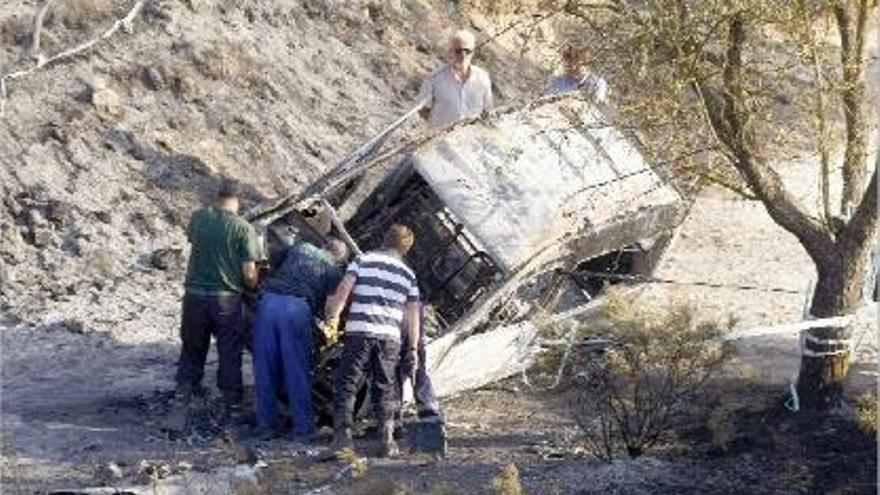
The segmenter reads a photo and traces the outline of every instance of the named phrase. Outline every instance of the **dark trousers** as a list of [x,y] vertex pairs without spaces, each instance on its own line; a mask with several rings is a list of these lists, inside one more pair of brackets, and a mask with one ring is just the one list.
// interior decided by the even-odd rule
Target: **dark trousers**
[[312,343],[313,319],[311,311],[305,300],[297,297],[264,292],[258,307],[253,333],[253,354],[255,381],[255,398],[258,423],[265,428],[274,427],[277,419],[277,388],[281,381],[284,385],[293,421],[293,432],[298,435],[311,435],[314,431],[314,415],[311,397],[312,369]]
[[367,379],[376,418],[381,423],[392,419],[398,403],[396,375],[396,370],[400,355],[400,343],[396,341],[379,339],[357,334],[349,334],[344,337],[342,356],[337,370],[335,392],[335,427],[351,427],[357,393],[365,378]]
[[215,337],[219,359],[217,382],[226,404],[239,404],[242,399],[242,347],[244,331],[243,324],[242,298],[238,295],[199,295],[187,293],[184,297],[182,308],[181,338],[182,344],[176,379],[178,387],[193,389],[199,386],[203,377],[205,363],[209,348],[211,335]]
[[[420,332],[419,342],[417,346],[418,364],[413,382],[412,382],[417,411],[419,417],[437,417],[442,419],[442,416],[437,398],[430,378],[427,372],[424,332]],[[403,340],[402,349],[409,349],[410,347],[408,342],[409,338],[408,332],[403,333]],[[402,400],[403,395],[403,388],[404,377],[398,375],[399,391]]]

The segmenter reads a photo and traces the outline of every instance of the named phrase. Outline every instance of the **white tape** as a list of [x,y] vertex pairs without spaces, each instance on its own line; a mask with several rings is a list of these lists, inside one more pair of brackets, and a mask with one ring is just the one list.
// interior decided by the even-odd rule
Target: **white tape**
[[796,323],[762,327],[758,327],[729,333],[723,338],[726,340],[735,340],[752,337],[780,334],[791,334],[815,328],[842,328],[850,324],[852,317],[851,315],[834,317],[814,320],[810,319]]

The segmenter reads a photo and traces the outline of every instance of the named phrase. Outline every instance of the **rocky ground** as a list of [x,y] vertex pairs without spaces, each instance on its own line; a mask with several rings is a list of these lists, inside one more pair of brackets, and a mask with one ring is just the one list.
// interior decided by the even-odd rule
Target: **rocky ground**
[[[208,409],[201,418],[202,428],[183,438],[170,438],[157,428],[166,410],[176,354],[186,219],[223,176],[239,179],[252,203],[297,190],[408,108],[423,75],[439,64],[438,48],[450,26],[469,25],[482,36],[500,31],[517,17],[502,8],[490,15],[474,14],[473,2],[305,0],[301,2],[244,0],[152,0],[136,20],[131,33],[121,32],[91,52],[10,81],[0,133],[0,350],[2,354],[2,493],[39,493],[58,488],[138,483],[179,472],[204,472],[238,464],[242,454],[219,436]],[[530,493],[742,493],[745,486],[750,493],[875,493],[876,444],[838,416],[823,420],[780,412],[777,400],[799,364],[796,335],[779,334],[743,342],[738,374],[767,387],[747,390],[730,385],[729,400],[743,410],[730,444],[718,451],[699,424],[650,457],[604,465],[585,452],[564,394],[534,391],[515,380],[445,402],[450,420],[450,456],[440,461],[418,457],[370,465],[366,477],[338,482],[338,490],[365,494],[369,484],[392,483],[415,494],[446,487],[457,493],[487,493],[503,464],[515,462]],[[643,292],[646,303],[666,300],[671,294],[692,298],[708,316],[736,315],[742,328],[799,321],[812,269],[800,246],[772,223],[760,205],[710,190],[698,200],[658,276],[684,283],[652,286]],[[478,60],[494,74],[499,103],[521,102],[543,85],[550,67],[541,67],[516,28],[481,49]],[[46,18],[42,47],[48,55],[91,37],[127,11],[134,1],[66,0]],[[301,494],[327,485],[341,466],[319,462],[277,441],[259,452],[269,465],[258,474],[267,494],[281,485]],[[0,4],[0,74],[33,64],[25,54],[38,1],[12,0]],[[850,389],[853,394],[876,385],[876,305],[860,314],[859,354]],[[689,286],[690,281],[757,286],[758,291]],[[793,184],[814,184],[811,166],[789,177]],[[552,45],[552,32],[531,32]]]

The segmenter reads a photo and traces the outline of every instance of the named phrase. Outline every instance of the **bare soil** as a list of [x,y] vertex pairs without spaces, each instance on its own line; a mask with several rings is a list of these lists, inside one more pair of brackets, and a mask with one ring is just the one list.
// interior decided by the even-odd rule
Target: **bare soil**
[[[350,2],[338,0],[258,1],[156,0],[138,19],[131,34],[121,33],[92,52],[12,82],[0,132],[0,362],[2,366],[2,493],[43,493],[60,488],[150,483],[149,473],[207,472],[253,460],[220,434],[209,397],[194,429],[172,439],[158,427],[167,410],[176,356],[182,269],[187,254],[182,225],[222,176],[240,179],[252,202],[296,191],[408,107],[424,74],[439,65],[438,48],[451,26],[472,26],[483,38],[517,19],[507,1],[478,13],[484,2]],[[722,443],[701,418],[647,457],[604,464],[585,452],[565,394],[528,390],[517,379],[448,400],[450,452],[444,460],[412,455],[399,461],[371,462],[363,479],[343,478],[321,493],[363,493],[384,481],[417,494],[445,486],[457,493],[487,493],[504,463],[516,463],[528,493],[876,493],[876,443],[856,430],[848,414],[817,417],[786,412],[779,407],[799,360],[797,335],[782,333],[741,342],[741,359],[720,391],[733,418]],[[813,268],[795,240],[774,225],[760,205],[711,191],[699,198],[658,275],[683,283],[650,286],[642,293],[646,305],[673,297],[691,297],[710,318],[735,314],[741,328],[799,321]],[[543,86],[550,68],[539,64],[528,38],[553,46],[552,32],[538,26],[527,39],[516,29],[481,49],[477,62],[491,70],[501,104],[523,102]],[[281,440],[257,448],[268,466],[258,472],[263,493],[305,493],[329,484],[342,465],[318,462]],[[89,38],[126,10],[110,0],[67,0],[74,7],[47,23],[44,46],[48,54]],[[0,73],[32,64],[25,54],[36,2],[13,0],[0,4]],[[874,304],[858,315],[858,353],[849,388],[851,395],[876,387],[877,310]],[[792,165],[788,182],[808,191],[816,184],[814,165]],[[780,288],[795,293],[692,286],[689,281]],[[206,386],[212,391],[216,357],[210,356]],[[104,88],[116,94],[117,100],[93,97]]]

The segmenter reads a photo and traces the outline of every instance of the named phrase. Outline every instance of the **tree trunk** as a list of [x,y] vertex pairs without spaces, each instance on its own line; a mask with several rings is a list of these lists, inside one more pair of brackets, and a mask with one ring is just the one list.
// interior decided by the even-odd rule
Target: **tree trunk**
[[[797,386],[797,391],[801,408],[811,410],[825,410],[838,406],[843,398],[843,385],[850,367],[852,328],[848,325],[815,328],[807,331],[803,342],[801,366]],[[820,266],[818,279],[811,306],[811,315],[817,318],[826,318],[851,315],[859,308],[862,296],[861,292],[867,272],[867,257],[862,255],[847,259],[838,258],[828,266]]]

